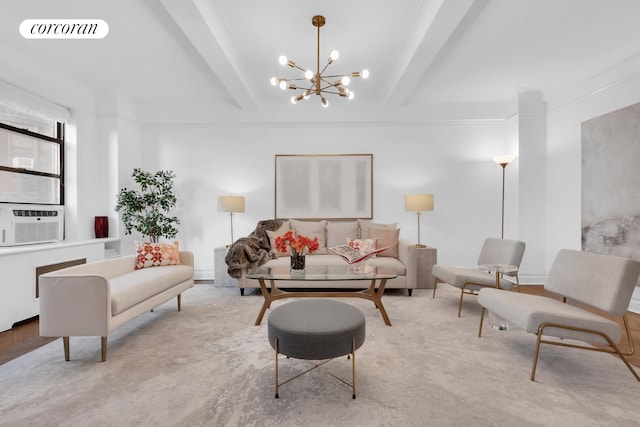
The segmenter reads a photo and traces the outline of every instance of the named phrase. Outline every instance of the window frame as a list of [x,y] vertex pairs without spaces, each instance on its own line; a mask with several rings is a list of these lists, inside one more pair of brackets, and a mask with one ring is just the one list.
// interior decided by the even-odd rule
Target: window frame
[[[59,203],[55,204],[49,203],[38,203],[45,205],[65,206],[64,178],[65,149],[65,125],[61,122],[56,122],[56,136],[52,137],[25,129],[18,128],[4,123],[0,122],[0,128],[46,141],[58,144],[60,156],[59,161],[59,174],[29,170],[22,168],[16,168],[8,166],[4,166],[0,165],[0,171],[52,178],[59,178]],[[13,202],[0,202],[1,203],[15,203]]]

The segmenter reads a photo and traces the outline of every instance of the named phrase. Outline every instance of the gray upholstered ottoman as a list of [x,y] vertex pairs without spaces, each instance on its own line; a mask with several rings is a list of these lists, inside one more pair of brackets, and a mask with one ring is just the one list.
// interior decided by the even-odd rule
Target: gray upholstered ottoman
[[[276,353],[276,365],[275,398],[279,397],[278,388],[294,378],[279,384],[278,375],[278,355],[281,354],[298,359],[317,360],[329,359],[345,355],[350,355],[352,360],[352,381],[351,385],[354,400],[356,396],[355,377],[355,350],[361,347],[365,339],[365,317],[355,306],[331,300],[317,299],[307,299],[290,302],[278,307],[271,312],[268,319],[268,339]],[[302,373],[308,372],[329,361],[327,360]]]

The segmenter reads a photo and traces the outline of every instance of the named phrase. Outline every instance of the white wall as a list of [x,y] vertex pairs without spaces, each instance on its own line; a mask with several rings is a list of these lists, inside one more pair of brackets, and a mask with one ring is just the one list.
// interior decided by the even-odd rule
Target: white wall
[[[435,210],[422,215],[422,242],[437,247],[440,262],[473,265],[485,237],[500,235],[501,168],[492,161],[492,156],[503,152],[505,140],[504,124],[460,124],[402,125],[369,123],[333,124],[326,125],[285,123],[222,126],[144,126],[142,131],[145,153],[156,152],[157,169],[172,169],[177,176],[178,215],[181,219],[179,238],[182,247],[194,251],[196,267],[200,276],[212,277],[214,248],[228,244],[230,239],[228,214],[217,212],[217,198],[221,195],[245,195],[247,212],[234,216],[234,237],[246,236],[253,230],[257,221],[274,217],[274,154],[315,154],[374,153],[374,222],[397,222],[403,238],[417,241],[417,222],[415,213],[404,212],[404,194],[435,193]],[[516,215],[517,204],[511,203],[505,215]],[[518,232],[515,228],[504,231],[510,236]]]
[[[546,242],[547,266],[548,268],[560,248],[581,249],[581,123],[590,119],[635,103],[640,102],[640,57],[632,59],[609,69],[574,90],[550,98],[548,108],[547,135],[547,179],[546,186],[547,208]],[[631,305],[632,310],[640,313],[640,288],[636,288]]]
[[0,79],[48,100],[71,109],[71,117],[66,127],[65,178],[66,191],[65,224],[65,239],[74,241],[94,238],[93,221],[95,215],[105,215],[105,210],[114,205],[109,196],[110,192],[108,181],[101,179],[110,168],[117,168],[116,164],[111,164],[102,156],[103,150],[100,143],[96,111],[96,95],[93,89],[52,68],[47,62],[27,55],[0,41],[0,49],[3,53],[0,59]]

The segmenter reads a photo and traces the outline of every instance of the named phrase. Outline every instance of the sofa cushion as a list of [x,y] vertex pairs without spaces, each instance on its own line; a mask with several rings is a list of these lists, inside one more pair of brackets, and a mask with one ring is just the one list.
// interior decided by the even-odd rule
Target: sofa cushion
[[383,267],[388,268],[394,271],[397,275],[402,276],[406,276],[406,268],[404,264],[397,258],[389,257],[378,257],[376,258],[370,258],[365,261],[366,264],[377,267]]
[[277,237],[285,234],[286,232],[291,230],[289,223],[289,221],[285,221],[279,229],[274,231],[266,230],[267,235],[269,238],[271,251],[276,257],[289,256],[290,254],[290,248],[288,247],[286,252],[281,252],[277,250],[275,243]]
[[180,265],[179,250],[178,240],[168,244],[144,242],[135,241],[136,251],[136,257],[135,268],[140,269],[148,267],[152,267],[172,265]]
[[356,239],[360,237],[359,232],[359,226],[357,221],[350,221],[346,222],[342,221],[328,221],[326,228],[327,236],[327,248],[333,247],[345,244],[345,239]]
[[184,265],[175,265],[173,266],[164,266],[156,268],[149,268],[139,269],[111,279],[109,280],[111,293],[111,302],[112,316],[116,315],[134,306],[139,303],[191,278],[193,273],[192,267]]
[[358,219],[360,230],[360,238],[370,238],[369,231],[370,227],[372,230],[373,228],[382,229],[395,230],[397,227],[397,223],[385,224],[376,223],[366,220]]
[[383,257],[398,257],[398,251],[399,229],[369,227],[368,232],[370,238],[376,240],[376,248],[388,247],[389,248],[379,253],[378,256]]
[[315,221],[303,221],[291,219],[290,222],[292,228],[297,235],[302,235],[312,239],[316,236],[318,238],[319,248],[314,254],[328,254],[327,246],[326,231],[327,220]]

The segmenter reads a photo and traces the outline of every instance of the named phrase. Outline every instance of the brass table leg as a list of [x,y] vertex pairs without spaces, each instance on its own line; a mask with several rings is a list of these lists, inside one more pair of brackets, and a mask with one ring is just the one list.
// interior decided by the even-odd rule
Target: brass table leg
[[353,297],[361,298],[372,301],[379,310],[387,327],[392,325],[382,302],[382,298],[387,281],[387,279],[381,279],[379,289],[375,288],[376,279],[372,279],[370,286],[366,290],[349,292],[298,292],[282,291],[278,289],[273,279],[270,280],[271,292],[267,289],[264,279],[258,279],[264,301],[255,323],[256,326],[260,325],[266,311],[270,306],[272,302],[280,299],[293,298],[316,297],[328,297],[332,298]]
[[368,293],[370,301],[373,301],[376,306],[379,310],[383,318],[386,325],[391,327],[391,323],[386,311],[382,302],[382,298],[387,281],[387,279],[381,279],[380,286],[376,291],[375,286],[375,281],[374,279]]
[[[261,309],[255,323],[256,326],[261,324],[261,322],[266,311],[270,306],[273,299],[266,286],[264,279],[259,279],[259,282],[262,294],[264,298],[264,301]],[[272,279],[271,282],[272,289],[274,289],[274,283]]]

